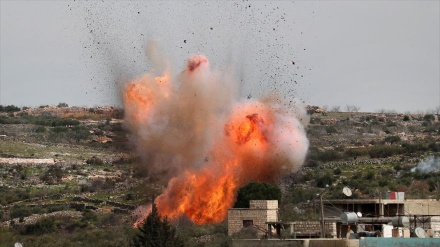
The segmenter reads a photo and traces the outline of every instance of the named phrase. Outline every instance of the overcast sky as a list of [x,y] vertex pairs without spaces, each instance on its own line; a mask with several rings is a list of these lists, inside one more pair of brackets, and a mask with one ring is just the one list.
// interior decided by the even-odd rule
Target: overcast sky
[[119,85],[141,75],[152,68],[144,53],[145,45],[152,39],[158,40],[165,54],[173,65],[173,71],[177,74],[190,54],[204,53],[214,68],[233,68],[243,96],[258,97],[272,91],[282,93],[287,102],[297,100],[306,104],[334,106],[357,105],[362,111],[395,110],[400,112],[413,111],[425,111],[440,106],[440,1],[225,1],[119,1],[1,1],[1,25],[0,52],[1,56],[0,105],[35,106],[62,102],[78,106],[120,105]]

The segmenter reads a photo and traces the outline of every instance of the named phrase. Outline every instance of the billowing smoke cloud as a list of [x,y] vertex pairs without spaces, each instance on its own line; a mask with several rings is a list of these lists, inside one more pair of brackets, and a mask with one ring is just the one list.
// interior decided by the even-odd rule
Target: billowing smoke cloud
[[421,162],[415,167],[410,170],[413,172],[417,170],[423,173],[433,172],[436,171],[440,171],[440,160],[439,158],[434,156],[431,156]]
[[167,176],[171,178],[166,189],[156,200],[159,212],[173,219],[185,214],[197,224],[219,222],[225,218],[228,208],[232,206],[238,188],[251,181],[273,181],[281,174],[297,170],[303,164],[308,147],[308,142],[303,125],[298,119],[305,119],[305,110],[301,108],[286,109],[273,95],[259,100],[237,99],[236,83],[227,71],[212,70],[206,57],[202,55],[195,55],[188,60],[186,68],[175,77],[171,77],[169,66],[154,48],[150,47],[147,54],[153,54],[153,63],[162,69],[161,74],[157,71],[153,71],[127,84],[124,90],[125,122],[133,136],[138,152],[143,159],[144,164],[150,175]]

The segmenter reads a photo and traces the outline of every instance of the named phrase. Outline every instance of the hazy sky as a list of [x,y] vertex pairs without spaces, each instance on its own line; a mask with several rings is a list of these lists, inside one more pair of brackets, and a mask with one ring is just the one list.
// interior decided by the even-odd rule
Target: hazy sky
[[145,45],[152,39],[158,40],[176,75],[185,65],[185,61],[190,54],[204,53],[210,60],[212,66],[218,68],[233,68],[243,96],[259,97],[271,91],[282,93],[287,102],[297,100],[306,104],[335,106],[356,105],[363,111],[376,111],[380,109],[396,110],[401,112],[433,109],[440,106],[440,1],[222,1],[1,1],[0,76],[0,105],[35,106],[65,102],[72,106],[119,105],[119,90],[121,83],[140,76],[152,68],[144,53]]

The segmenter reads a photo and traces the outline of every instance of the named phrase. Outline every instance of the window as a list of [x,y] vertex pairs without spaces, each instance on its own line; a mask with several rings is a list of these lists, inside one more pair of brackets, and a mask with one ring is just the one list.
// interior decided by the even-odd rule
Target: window
[[251,226],[252,228],[253,224],[253,220],[243,220],[243,226],[244,228],[247,227]]

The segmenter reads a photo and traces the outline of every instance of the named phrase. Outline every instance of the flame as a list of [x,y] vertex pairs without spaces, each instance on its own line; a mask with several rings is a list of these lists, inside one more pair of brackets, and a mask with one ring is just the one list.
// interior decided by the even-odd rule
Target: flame
[[234,176],[230,176],[237,164],[235,163],[228,163],[220,170],[218,174],[214,173],[208,168],[198,171],[189,171],[178,177],[172,179],[169,183],[166,191],[156,199],[157,206],[161,215],[167,215],[169,218],[174,219],[184,214],[198,224],[221,222],[225,217],[228,209],[233,202],[234,198],[234,194],[237,187],[237,178]]
[[136,229],[137,228],[142,224],[143,224],[148,216],[152,211],[152,204],[147,204],[149,205],[142,205],[135,209],[132,213],[132,217],[136,219],[133,225]]
[[171,89],[170,79],[170,75],[166,73],[161,77],[156,77],[152,80],[148,75],[140,79],[134,81],[126,85],[125,92],[123,97],[125,108],[128,112],[126,114],[126,120],[131,123],[139,123],[147,119],[156,105],[159,97],[169,97]]
[[[124,91],[125,120],[134,137],[139,154],[143,157],[150,175],[167,174],[171,176],[165,191],[155,199],[160,214],[174,220],[184,214],[197,224],[222,222],[227,216],[227,210],[233,205],[237,189],[251,181],[274,181],[281,173],[296,170],[303,162],[309,145],[302,125],[297,119],[295,113],[288,110],[280,110],[279,104],[270,100],[256,100],[236,101],[233,96],[233,87],[225,74],[210,70],[208,61],[204,55],[195,55],[188,60],[187,66],[177,78],[179,83],[174,82],[167,72],[161,77],[153,77],[148,74],[127,84]],[[148,213],[144,213],[139,219],[144,219]]]

